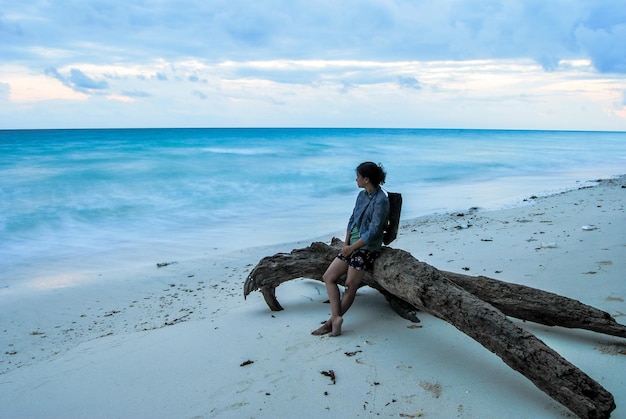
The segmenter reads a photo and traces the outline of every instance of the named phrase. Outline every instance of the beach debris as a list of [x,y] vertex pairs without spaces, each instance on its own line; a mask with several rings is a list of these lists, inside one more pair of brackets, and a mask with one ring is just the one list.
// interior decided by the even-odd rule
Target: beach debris
[[355,351],[345,352],[344,354],[349,357],[355,356],[357,353],[361,353],[363,351],[359,350],[357,350]]
[[433,383],[426,381],[421,381],[420,383],[420,387],[421,387],[425,390],[431,393],[434,398],[439,398],[441,395],[442,390],[441,385],[440,383]]
[[471,224],[463,224],[455,226],[456,229],[458,230],[467,229],[471,227]]
[[249,359],[245,361],[240,364],[240,368],[241,367],[253,364],[255,362]]
[[[188,320],[188,317],[194,312],[190,311],[189,312],[189,313],[178,318],[172,319],[174,320],[164,322],[164,326],[172,326],[178,323],[180,323]],[[182,311],[185,309],[181,310]]]
[[162,268],[173,264],[177,264],[179,262],[173,261],[171,262],[164,262],[158,263],[156,264],[157,268]]
[[330,369],[332,370],[325,371],[321,371],[320,373],[325,376],[330,378],[332,382],[333,385],[336,384],[336,378],[334,370]]
[[583,225],[582,228],[583,231],[593,231],[597,229],[598,228],[594,225]]
[[399,416],[403,418],[419,418],[424,416],[423,411],[421,411],[419,412],[414,414],[400,413]]
[[558,248],[558,244],[555,242],[550,242],[544,243],[543,241],[540,246],[540,248],[549,249],[554,248]]
[[[498,356],[509,366],[527,378],[548,395],[581,418],[608,418],[615,407],[614,397],[597,382],[561,356],[531,333],[509,320],[508,316],[546,325],[585,329],[626,339],[626,326],[618,323],[610,314],[572,299],[530,287],[509,283],[491,278],[444,271],[420,261],[404,250],[386,247],[378,258],[373,272],[367,272],[361,283],[380,291],[399,315],[410,320],[416,310],[422,310],[448,322]],[[308,247],[263,258],[250,273],[244,284],[244,297],[253,291],[260,290],[269,308],[275,312],[283,309],[276,297],[275,289],[284,282],[299,278],[307,278],[322,281],[322,275],[343,245],[342,241],[335,238],[330,245],[316,241]]]
[[5,354],[8,355],[16,355],[17,353],[17,351],[13,350],[9,351],[6,351]]

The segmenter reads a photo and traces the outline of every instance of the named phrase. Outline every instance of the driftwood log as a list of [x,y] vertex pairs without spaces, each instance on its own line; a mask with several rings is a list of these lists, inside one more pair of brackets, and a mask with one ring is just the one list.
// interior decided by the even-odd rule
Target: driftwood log
[[[373,273],[366,275],[362,284],[379,290],[399,314],[412,321],[418,321],[416,311],[422,310],[446,321],[500,357],[506,364],[526,377],[540,389],[581,418],[608,418],[615,407],[612,394],[533,335],[517,326],[505,316],[510,316],[543,324],[585,329],[626,338],[626,326],[619,324],[607,313],[569,298],[532,288],[483,277],[475,277],[442,271],[416,259],[408,252],[386,247],[377,260]],[[331,245],[317,242],[308,247],[263,258],[250,273],[244,284],[244,297],[259,289],[270,309],[274,311],[283,310],[275,295],[275,289],[282,283],[299,277],[320,280],[328,265],[336,255],[342,244],[339,239],[333,239]]]

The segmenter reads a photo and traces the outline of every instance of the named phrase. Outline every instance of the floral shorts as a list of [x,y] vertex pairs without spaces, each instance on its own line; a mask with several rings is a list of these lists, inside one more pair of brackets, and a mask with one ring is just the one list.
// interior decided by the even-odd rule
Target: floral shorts
[[349,266],[357,270],[361,270],[372,271],[373,269],[375,259],[379,256],[380,252],[367,250],[363,249],[357,249],[347,258],[341,253],[338,254],[337,258],[343,261],[348,263]]

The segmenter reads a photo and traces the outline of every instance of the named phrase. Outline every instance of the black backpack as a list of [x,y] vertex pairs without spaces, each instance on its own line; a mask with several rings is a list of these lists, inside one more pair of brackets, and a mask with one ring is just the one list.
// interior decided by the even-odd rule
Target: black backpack
[[387,192],[388,200],[389,198],[390,210],[389,217],[386,228],[385,227],[383,238],[383,244],[388,245],[396,239],[398,231],[402,205],[402,195],[399,193]]

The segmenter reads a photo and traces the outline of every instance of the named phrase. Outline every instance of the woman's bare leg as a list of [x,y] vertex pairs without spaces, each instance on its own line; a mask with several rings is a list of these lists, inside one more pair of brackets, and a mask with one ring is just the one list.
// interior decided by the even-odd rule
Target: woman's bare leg
[[[345,262],[339,259],[335,259],[327,269],[323,277],[327,290],[331,307],[331,318],[324,323],[321,327],[312,332],[313,335],[322,335],[328,333],[333,337],[341,335],[341,329],[343,320],[343,316],[353,304],[359,285],[365,274],[365,270],[357,270],[351,267]],[[337,282],[347,271],[344,295],[341,297]]]
[[360,283],[365,274],[365,270],[357,270],[349,266],[345,286],[345,290],[340,302],[338,316],[333,312],[331,307],[332,316],[330,320],[331,326],[331,331],[329,336],[333,336],[333,337],[341,335],[341,328],[343,321],[342,316],[346,313],[353,303]]
[[341,302],[339,289],[337,285],[338,280],[348,271],[348,263],[336,257],[329,266],[323,276],[324,283],[325,283],[331,307],[331,318],[320,327],[312,332],[313,335],[323,335],[332,331],[332,320],[336,317],[341,317]]

